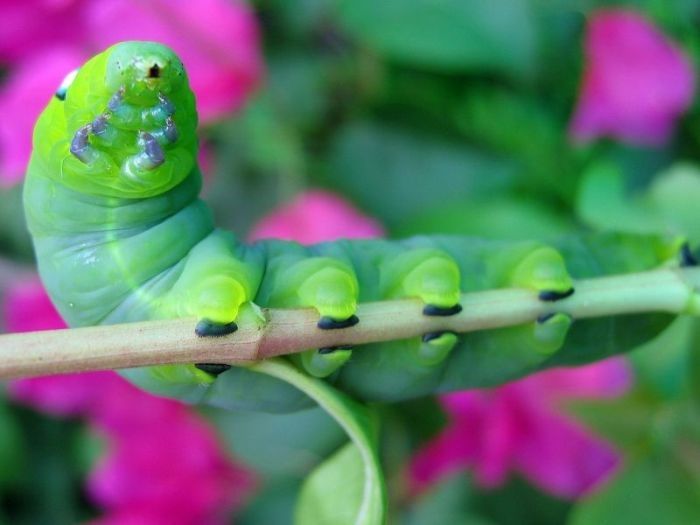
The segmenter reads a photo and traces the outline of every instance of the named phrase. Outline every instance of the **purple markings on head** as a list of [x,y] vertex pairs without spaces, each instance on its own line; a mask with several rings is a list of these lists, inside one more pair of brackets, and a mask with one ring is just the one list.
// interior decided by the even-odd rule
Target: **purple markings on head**
[[140,135],[144,146],[144,151],[152,167],[160,166],[164,162],[165,158],[164,152],[157,140],[149,132],[144,132]]
[[73,138],[70,145],[70,151],[73,155],[84,163],[90,162],[90,147],[88,139],[91,129],[91,125],[89,124],[78,129]]
[[172,117],[170,115],[166,120],[166,126],[165,124],[164,134],[167,140],[172,143],[176,142],[179,136],[178,130]]
[[122,105],[124,97],[124,92],[125,90],[123,86],[118,89],[110,99],[108,103],[108,107],[110,111],[115,111]]
[[175,110],[175,106],[166,96],[159,92],[157,96],[166,115],[170,116],[170,115],[174,114]]
[[107,117],[104,113],[95,118],[92,124],[92,132],[96,135],[101,135],[105,133],[107,126]]

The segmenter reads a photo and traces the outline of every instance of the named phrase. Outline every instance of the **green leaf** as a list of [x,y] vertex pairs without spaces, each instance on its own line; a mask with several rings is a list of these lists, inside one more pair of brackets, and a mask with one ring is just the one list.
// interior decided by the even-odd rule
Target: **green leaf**
[[[267,9],[262,14],[261,18],[274,17],[272,23],[265,24],[274,26],[274,31],[266,32],[266,41],[279,38],[281,33],[285,36],[291,37],[297,40],[311,39],[328,18],[333,0],[299,0],[292,2],[285,0],[267,0],[264,5]],[[280,47],[289,46],[286,41]]]
[[407,219],[431,208],[468,197],[477,198],[482,195],[499,193],[512,186],[515,178],[515,164],[465,146],[460,143],[425,134],[368,122],[355,122],[340,130],[333,145],[330,159],[329,176],[331,184],[353,199],[368,212],[390,226],[397,226]]
[[688,358],[688,365],[689,385],[690,393],[693,404],[693,407],[696,411],[700,406],[700,321],[693,319],[690,331],[691,331],[688,346],[689,353]]
[[321,122],[327,112],[330,101],[328,92],[334,75],[333,65],[337,67],[338,60],[330,60],[301,51],[287,51],[274,53],[267,57],[268,77],[268,88],[269,96],[277,111],[279,120],[288,125],[293,125],[302,130],[310,130]]
[[491,525],[491,521],[473,513],[471,498],[470,482],[465,474],[459,474],[448,478],[440,483],[429,492],[423,495],[414,503],[402,522],[408,525]]
[[635,370],[635,377],[637,384],[660,400],[668,402],[686,396],[689,392],[691,377],[691,355],[697,343],[694,339],[694,333],[697,329],[698,323],[697,319],[685,316],[681,316],[675,320],[671,326],[658,337],[640,347],[631,353],[630,357]]
[[532,525],[560,525],[564,523],[571,507],[570,503],[540,490],[521,477],[514,474],[503,486],[497,488],[483,489],[473,488],[472,500],[474,509],[478,509],[480,515],[485,517],[495,524]]
[[541,201],[549,195],[571,202],[579,170],[566,137],[565,123],[556,113],[551,100],[544,103],[511,89],[498,89],[490,84],[486,86],[469,87],[462,96],[461,101],[452,108],[451,115],[459,129],[469,140],[517,160],[523,169],[522,180],[526,182],[525,190],[534,194],[533,200]]
[[576,506],[569,521],[569,525],[626,525],[630,524],[641,525],[685,525],[700,522],[700,480],[694,476],[678,461],[669,454],[663,454],[643,458],[633,461],[606,486]]
[[314,471],[304,484],[297,506],[296,521],[298,525],[348,524],[363,525],[379,525],[385,522],[386,508],[386,499],[383,475],[377,452],[377,432],[375,420],[368,409],[326,383],[302,373],[291,364],[281,359],[272,359],[255,364],[251,369],[285,381],[299,389],[314,400],[341,425],[352,441]]
[[588,224],[603,231],[618,231],[630,233],[654,233],[662,230],[662,219],[650,209],[638,201],[633,202],[627,197],[621,172],[613,163],[600,162],[593,165],[585,174],[578,192],[577,205],[578,215]]
[[542,203],[526,201],[515,197],[498,197],[482,199],[466,199],[437,206],[407,222],[397,230],[397,236],[438,233],[462,235],[470,235],[509,240],[528,239],[550,239],[571,233],[573,227],[568,218],[554,211]]
[[[287,476],[302,476],[347,440],[345,434],[335,421],[319,408],[314,408],[286,414],[271,414],[257,411],[223,410],[211,410],[206,413],[213,421],[231,451],[237,456],[244,458],[247,464],[266,479],[275,479]],[[280,435],[284,435],[284,439],[280,440]]]
[[258,94],[234,120],[227,121],[210,130],[210,143],[216,146],[216,154],[213,180],[206,184],[203,195],[213,210],[217,224],[221,227],[240,232],[246,232],[262,216],[296,193],[305,186],[307,167],[300,131],[281,113],[270,89]]
[[22,207],[22,185],[18,185],[8,188],[0,188],[0,252],[15,254],[28,261],[32,261],[33,253],[32,243],[23,219],[24,214]]
[[371,508],[364,502],[363,483],[364,471],[363,458],[358,448],[352,443],[348,443],[314,471],[304,484],[296,509],[295,523],[300,524],[334,525],[360,523],[378,523],[370,518]]
[[536,48],[535,28],[528,4],[525,0],[382,0],[341,0],[338,12],[341,24],[348,33],[386,57],[404,63],[448,72],[477,70],[497,72],[520,76],[532,73],[535,68]]
[[0,488],[16,483],[20,477],[26,460],[25,456],[27,452],[22,437],[22,433],[17,420],[15,416],[9,408],[4,399],[0,397],[0,464],[2,467],[0,470]]
[[601,162],[592,166],[584,176],[578,194],[577,210],[580,217],[590,225],[599,229],[633,233],[676,233],[685,235],[693,242],[700,242],[700,222],[697,211],[697,204],[700,200],[700,169],[693,165],[685,163],[679,163],[659,174],[645,192],[629,196],[624,184],[622,172],[614,164]]
[[650,206],[659,212],[670,226],[688,236],[690,240],[696,242],[700,242],[700,216],[698,212],[698,204],[700,200],[700,170],[697,166],[686,163],[678,163],[662,173],[657,177],[648,192],[648,199]]
[[235,515],[235,525],[258,525],[262,524],[291,525],[293,521],[293,516],[298,493],[300,489],[301,481],[296,478],[283,478],[270,482],[266,481],[254,495],[241,512]]

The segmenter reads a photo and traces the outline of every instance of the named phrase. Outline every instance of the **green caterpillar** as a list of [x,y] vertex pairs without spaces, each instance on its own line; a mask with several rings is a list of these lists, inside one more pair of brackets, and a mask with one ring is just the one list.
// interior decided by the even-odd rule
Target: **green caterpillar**
[[[25,208],[42,279],[60,313],[71,326],[190,316],[200,318],[195,331],[203,337],[233,332],[238,315],[259,315],[259,307],[313,307],[319,312],[319,329],[342,328],[359,322],[355,314],[358,302],[416,296],[425,303],[424,315],[451,316],[460,310],[460,292],[510,286],[535,289],[543,301],[562,300],[574,292],[572,275],[577,278],[649,269],[672,257],[679,244],[654,237],[617,235],[562,240],[555,248],[536,242],[505,243],[458,237],[418,237],[402,241],[341,241],[305,247],[280,240],[243,245],[230,233],[215,228],[208,208],[198,197],[202,179],[196,161],[196,105],[182,64],[172,51],[157,43],[125,41],[92,58],[60,88],[36,123],[32,156],[24,189]],[[313,349],[293,358],[307,373],[325,378],[358,397],[373,400],[400,400],[433,392],[494,385],[547,366],[586,362],[629,349],[657,334],[672,318],[666,315],[641,315],[575,322],[561,313],[528,325],[461,336],[446,332],[355,349]],[[193,402],[204,402],[227,407],[288,411],[306,407],[309,399],[279,381],[248,370],[220,364],[158,366],[124,372],[143,388]]]

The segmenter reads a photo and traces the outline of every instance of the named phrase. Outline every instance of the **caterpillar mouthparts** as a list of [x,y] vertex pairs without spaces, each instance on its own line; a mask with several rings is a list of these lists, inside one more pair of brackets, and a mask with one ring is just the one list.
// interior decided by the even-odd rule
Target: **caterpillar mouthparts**
[[[161,91],[156,94],[156,104],[149,106],[136,106],[125,101],[126,88],[122,85],[109,99],[106,109],[91,122],[79,128],[71,141],[70,152],[83,163],[88,164],[93,162],[101,155],[108,155],[115,145],[127,138],[127,134],[132,133],[135,127],[136,135],[137,152],[123,160],[123,170],[130,178],[137,179],[145,171],[152,170],[162,165],[165,160],[164,146],[174,143],[178,140],[179,134],[173,115],[175,111],[174,105]],[[119,165],[119,159],[112,155],[112,160]],[[152,68],[160,69],[155,64]]]

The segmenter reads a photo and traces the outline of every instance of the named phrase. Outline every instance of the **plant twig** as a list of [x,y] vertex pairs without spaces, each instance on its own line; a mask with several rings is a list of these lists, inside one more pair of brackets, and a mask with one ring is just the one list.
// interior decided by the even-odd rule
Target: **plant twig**
[[581,280],[575,283],[576,293],[569,298],[552,303],[540,301],[534,291],[522,289],[501,289],[462,294],[462,313],[449,317],[427,317],[422,314],[422,303],[412,298],[360,304],[357,313],[361,323],[353,327],[337,330],[321,330],[317,328],[318,313],[310,309],[267,309],[262,311],[267,321],[263,326],[244,318],[235,334],[204,339],[194,334],[195,318],[4,335],[0,336],[0,379],[73,372],[125,368],[170,363],[220,363],[243,364],[274,356],[294,353],[309,349],[341,345],[353,345],[419,336],[424,333],[444,330],[467,332],[515,325],[533,321],[540,315],[563,311],[576,319],[645,312],[700,313],[697,292],[700,288],[700,268],[663,268],[646,272]]

